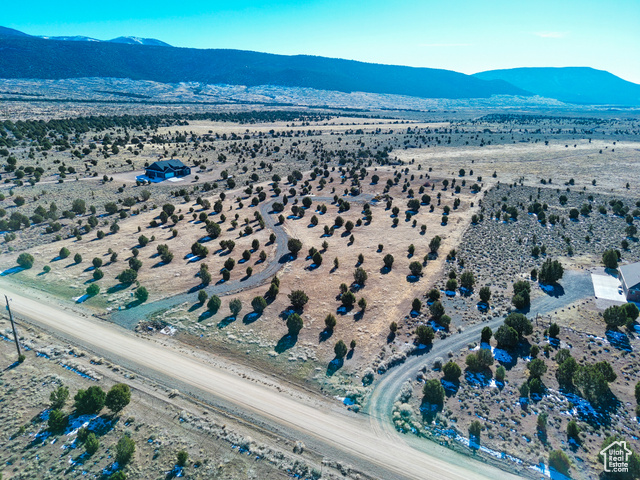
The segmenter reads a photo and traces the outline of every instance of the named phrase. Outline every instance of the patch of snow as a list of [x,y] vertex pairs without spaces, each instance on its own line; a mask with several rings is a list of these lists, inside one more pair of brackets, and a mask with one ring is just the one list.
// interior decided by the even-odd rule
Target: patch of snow
[[174,327],[169,325],[165,327],[158,333],[160,333],[166,335],[172,336],[176,333],[177,329]]

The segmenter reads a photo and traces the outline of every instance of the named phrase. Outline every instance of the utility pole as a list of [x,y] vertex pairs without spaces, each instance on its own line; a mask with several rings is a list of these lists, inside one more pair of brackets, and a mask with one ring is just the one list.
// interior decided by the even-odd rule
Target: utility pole
[[19,357],[22,355],[21,349],[15,324],[13,318],[12,313],[10,309],[8,297],[5,294],[6,306],[6,307],[9,313],[9,316],[12,327],[14,339]]

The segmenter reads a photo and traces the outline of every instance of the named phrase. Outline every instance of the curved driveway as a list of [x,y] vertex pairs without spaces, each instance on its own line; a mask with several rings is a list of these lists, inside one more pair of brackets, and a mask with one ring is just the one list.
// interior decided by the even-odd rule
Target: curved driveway
[[[278,198],[274,198],[268,202],[259,205],[259,210],[265,222],[266,228],[270,229],[276,234],[276,250],[275,257],[267,263],[266,268],[246,279],[226,282],[207,286],[204,290],[210,295],[224,296],[232,294],[268,283],[273,276],[281,269],[288,260],[288,237],[282,225],[276,223],[271,215],[271,208]],[[183,303],[196,300],[197,290],[192,292],[182,293],[144,304],[125,310],[113,311],[107,319],[129,329],[134,329],[139,322],[157,311],[169,309]],[[368,194],[363,194],[356,197],[349,197],[348,202],[363,203],[370,201],[373,197]],[[333,197],[320,197],[310,196],[314,202],[333,202]]]
[[[424,366],[431,366],[437,357],[446,359],[449,352],[458,352],[471,342],[479,342],[481,331],[487,325],[494,331],[503,323],[504,318],[498,317],[486,322],[474,325],[468,328],[461,333],[455,333],[443,340],[435,342],[430,349],[421,354],[409,357],[404,363],[391,369],[377,379],[364,411],[369,414],[372,429],[379,435],[383,435],[390,438],[398,434],[393,423],[392,414],[393,405],[402,386],[407,381],[415,379],[419,370]],[[590,276],[588,272],[578,271],[566,271],[562,282],[564,286],[561,290],[561,295],[545,295],[536,297],[533,301],[528,315],[531,319],[538,314],[543,315],[566,306],[586,297],[593,295],[593,289],[590,283]],[[406,435],[406,440],[413,447],[428,452],[435,453],[441,448],[436,443],[422,440],[412,435]]]

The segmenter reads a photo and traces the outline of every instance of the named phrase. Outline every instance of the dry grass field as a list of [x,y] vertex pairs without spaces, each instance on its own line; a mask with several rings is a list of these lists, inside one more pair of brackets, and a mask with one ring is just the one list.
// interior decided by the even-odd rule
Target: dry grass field
[[[598,470],[594,455],[604,436],[638,431],[632,387],[639,379],[633,360],[638,344],[633,328],[619,333],[629,339],[630,353],[610,346],[598,309],[583,286],[585,272],[601,265],[604,250],[620,249],[622,263],[640,260],[637,233],[629,233],[640,217],[637,181],[640,176],[640,127],[635,119],[602,116],[493,115],[469,119],[461,114],[444,121],[414,114],[346,116],[314,111],[298,114],[289,112],[280,119],[165,119],[137,127],[113,125],[100,130],[52,132],[35,143],[7,132],[6,155],[0,150],[3,235],[0,271],[14,282],[46,291],[69,303],[82,296],[82,308],[116,322],[123,318],[154,339],[166,325],[175,328],[175,341],[271,372],[311,389],[345,399],[356,410],[366,403],[373,379],[417,352],[416,328],[426,324],[435,328],[435,343],[512,311],[512,284],[520,279],[531,283],[532,314],[542,312],[546,322],[562,326],[561,341],[570,346],[576,360],[609,361],[618,375],[610,390],[621,404],[610,425],[585,423],[581,443],[572,450],[566,442],[566,422],[572,409],[554,382],[554,350],[539,355],[548,367],[548,394],[524,408],[519,405],[517,387],[527,380],[528,354],[513,356],[503,389],[470,374],[448,398],[433,424],[419,412],[423,381],[441,376],[428,365],[408,387],[396,409],[401,430],[410,425],[433,434],[453,425],[464,437],[472,420],[483,420],[482,443],[536,464],[554,449],[564,449],[588,479]],[[194,170],[181,181],[146,184],[135,179],[146,166],[159,158],[180,158]],[[547,258],[561,261],[566,273],[562,295],[547,294],[530,276]],[[451,324],[442,328],[430,313],[428,292],[435,288]],[[198,298],[199,291],[222,297],[221,308],[213,313]],[[546,440],[535,434],[535,414],[549,412]],[[489,311],[478,310],[479,290],[487,285],[492,292]],[[539,325],[528,341],[543,350],[550,343]],[[298,335],[291,335],[286,320],[296,311],[304,324]],[[138,270],[135,281],[122,283],[115,277],[132,265]],[[272,268],[279,282],[278,295],[267,295],[271,278],[261,279]],[[302,289],[308,300],[295,309],[288,295]],[[469,291],[459,289],[463,273],[472,272],[475,283]],[[18,256],[32,254],[33,268],[16,269]],[[198,272],[206,264],[212,280],[204,289]],[[448,355],[464,370],[467,350]],[[298,255],[287,254],[286,240],[300,240]],[[133,295],[142,285],[150,295],[140,306]],[[159,245],[165,245],[174,256],[168,263],[160,259]],[[252,300],[266,297],[265,311],[256,312]],[[100,294],[83,298],[90,285],[99,285]],[[191,255],[193,246],[209,250],[200,258]],[[239,299],[242,309],[234,315],[229,305]],[[358,268],[367,273],[365,282],[355,280]],[[328,314],[336,318],[335,328],[324,325]],[[393,256],[392,268],[383,268],[386,255]],[[95,279],[94,257],[103,276]],[[413,262],[422,271],[414,276],[409,267]],[[219,237],[206,231],[220,226]],[[353,306],[343,306],[353,293]],[[232,251],[222,245],[233,240]],[[627,210],[621,215],[616,200]],[[338,354],[340,340],[347,348]],[[150,240],[141,246],[140,235]],[[546,250],[534,255],[535,246]]]

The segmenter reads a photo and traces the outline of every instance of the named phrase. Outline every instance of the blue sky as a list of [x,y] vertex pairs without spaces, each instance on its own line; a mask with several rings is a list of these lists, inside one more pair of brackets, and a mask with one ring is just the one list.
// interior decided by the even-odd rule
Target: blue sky
[[20,2],[3,2],[0,24],[35,35],[83,35],[104,39],[127,35],[157,38],[178,47],[213,48],[231,48],[285,54],[310,54],[372,62],[448,69],[468,73],[492,69],[526,66],[588,66],[609,71],[627,80],[640,84],[640,0],[443,0],[391,1],[369,0],[257,1],[231,2],[193,0],[186,3],[160,0],[94,2],[90,0],[54,2],[50,1],[29,2],[27,7]]

